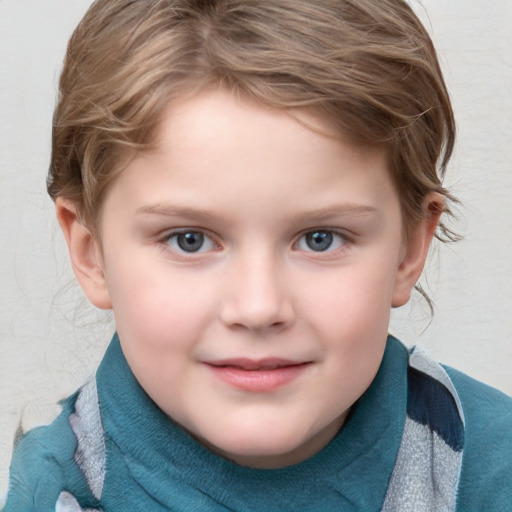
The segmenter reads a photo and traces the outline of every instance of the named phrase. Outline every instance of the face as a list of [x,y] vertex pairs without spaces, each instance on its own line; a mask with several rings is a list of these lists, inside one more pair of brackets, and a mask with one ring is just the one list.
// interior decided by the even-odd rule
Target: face
[[274,110],[216,90],[169,106],[161,127],[156,150],[137,156],[112,185],[104,200],[99,227],[102,272],[125,356],[137,380],[161,409],[212,450],[239,463],[256,467],[279,467],[301,461],[319,451],[339,430],[352,404],[363,394],[376,374],[385,348],[390,309],[400,282],[407,248],[403,239],[400,206],[382,150],[356,147],[334,137],[327,137],[297,121],[296,116],[325,132],[329,127],[306,113],[296,112],[295,118],[280,110]]

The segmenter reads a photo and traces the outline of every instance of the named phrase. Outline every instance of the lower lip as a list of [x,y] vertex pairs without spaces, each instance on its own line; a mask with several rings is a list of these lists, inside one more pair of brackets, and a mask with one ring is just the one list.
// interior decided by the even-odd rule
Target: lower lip
[[218,378],[232,387],[245,391],[252,392],[270,392],[283,387],[289,384],[301,375],[308,367],[308,363],[281,367],[271,370],[257,370],[251,371],[233,367],[221,367],[208,365],[209,367]]

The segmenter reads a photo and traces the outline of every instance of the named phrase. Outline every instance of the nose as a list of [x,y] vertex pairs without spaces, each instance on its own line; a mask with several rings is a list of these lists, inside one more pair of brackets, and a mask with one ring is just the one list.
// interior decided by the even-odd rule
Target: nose
[[276,262],[276,257],[272,255],[259,255],[253,254],[236,262],[230,270],[225,287],[224,299],[221,308],[221,318],[224,324],[231,328],[245,329],[252,331],[278,331],[286,328],[295,320],[295,314],[291,294],[288,290],[284,267]]

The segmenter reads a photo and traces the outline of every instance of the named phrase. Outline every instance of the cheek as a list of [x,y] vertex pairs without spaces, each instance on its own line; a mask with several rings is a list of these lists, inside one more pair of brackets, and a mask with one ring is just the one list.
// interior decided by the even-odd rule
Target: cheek
[[188,348],[196,342],[201,331],[210,320],[214,312],[215,277],[208,279],[194,273],[186,272],[181,269],[173,269],[160,260],[152,263],[147,257],[138,259],[135,252],[128,258],[123,258],[119,255],[112,272],[108,277],[117,329],[122,340],[137,349],[152,353],[160,351],[174,352]]
[[394,284],[394,273],[390,267],[388,272],[363,263],[339,271],[334,275],[325,276],[325,279],[317,279],[309,286],[308,301],[308,308],[310,312],[315,312],[322,321],[332,329],[343,329],[349,331],[371,332],[373,328],[378,329],[387,328],[391,307],[391,301]]
[[365,265],[355,266],[340,273],[335,279],[331,279],[312,287],[308,307],[311,313],[316,312],[315,326],[318,338],[323,344],[324,353],[333,357],[326,357],[331,372],[351,397],[351,389],[356,399],[370,383],[378,369],[385,346],[388,332],[393,284],[392,271],[386,272],[376,267]]
[[138,266],[131,257],[129,262],[119,262],[112,276],[111,285],[116,326],[127,361],[139,382],[152,398],[165,410],[170,408],[165,406],[172,399],[168,395],[169,389],[176,389],[176,384],[188,372],[186,362],[194,359],[196,348],[199,344],[210,314],[208,293],[193,286],[177,273],[173,275],[160,267],[149,264]]

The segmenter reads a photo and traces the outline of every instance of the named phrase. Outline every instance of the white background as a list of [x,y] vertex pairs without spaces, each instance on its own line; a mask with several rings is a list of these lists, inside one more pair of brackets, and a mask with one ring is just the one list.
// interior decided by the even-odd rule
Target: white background
[[[98,316],[85,302],[70,272],[63,242],[54,219],[53,206],[45,191],[45,178],[49,157],[51,119],[60,64],[69,35],[91,0],[0,0],[0,395],[0,501],[6,490],[7,469],[14,433],[20,420],[26,429],[54,415],[56,401],[72,392],[95,369],[113,329],[107,315]],[[453,100],[459,131],[458,143],[447,184],[463,203],[459,222],[453,226],[466,237],[459,244],[435,248],[426,270],[430,293],[437,306],[430,326],[428,310],[419,300],[395,313],[391,330],[408,343],[419,343],[437,358],[512,395],[512,0],[426,0],[412,3],[432,34]]]

